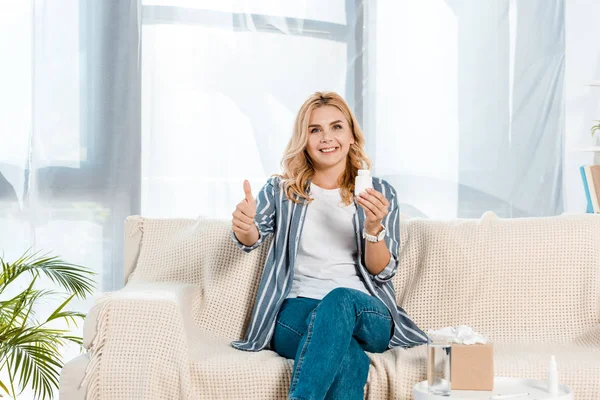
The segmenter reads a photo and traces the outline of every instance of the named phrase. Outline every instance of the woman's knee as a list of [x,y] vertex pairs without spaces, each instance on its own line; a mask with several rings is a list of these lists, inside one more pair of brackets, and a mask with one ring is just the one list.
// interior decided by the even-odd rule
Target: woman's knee
[[355,289],[347,288],[343,287],[339,287],[330,291],[322,300],[322,302],[329,301],[333,301],[337,303],[347,300],[351,300],[358,296],[361,292]]
[[336,288],[330,291],[322,300],[317,308],[333,308],[341,311],[339,312],[348,311],[355,312],[356,305],[368,299],[361,299],[362,296],[369,296],[355,289],[345,288],[341,288]]

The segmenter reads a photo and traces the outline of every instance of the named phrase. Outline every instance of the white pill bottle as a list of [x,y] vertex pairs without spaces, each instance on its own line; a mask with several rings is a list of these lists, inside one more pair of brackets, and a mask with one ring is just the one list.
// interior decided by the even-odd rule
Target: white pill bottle
[[366,169],[359,169],[358,174],[355,180],[355,184],[354,195],[357,196],[368,188],[373,188],[372,182],[372,178],[370,174],[370,170]]

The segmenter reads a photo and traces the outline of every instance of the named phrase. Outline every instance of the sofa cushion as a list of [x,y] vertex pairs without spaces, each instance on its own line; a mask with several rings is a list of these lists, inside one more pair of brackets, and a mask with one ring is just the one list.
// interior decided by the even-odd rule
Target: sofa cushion
[[[264,399],[285,398],[292,374],[293,360],[284,359],[273,352],[267,350],[256,353],[239,351],[230,347],[227,340],[202,335],[191,343],[190,354],[193,386],[206,388],[203,398],[241,398]],[[553,343],[497,343],[494,347],[494,364],[495,376],[526,378],[546,380],[550,354],[556,354],[561,384],[567,383],[581,399],[593,399],[600,389],[600,339],[596,346],[564,345]],[[406,350],[398,348],[379,354],[367,353],[371,360],[371,364],[365,392],[368,399],[411,398],[413,385],[426,379],[426,345]]]

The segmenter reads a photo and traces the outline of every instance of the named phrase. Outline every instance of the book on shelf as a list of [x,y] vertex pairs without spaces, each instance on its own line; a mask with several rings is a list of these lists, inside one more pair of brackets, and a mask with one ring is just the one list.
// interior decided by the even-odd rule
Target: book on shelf
[[600,213],[600,165],[586,165],[580,167],[580,171],[584,187],[587,203],[586,213]]

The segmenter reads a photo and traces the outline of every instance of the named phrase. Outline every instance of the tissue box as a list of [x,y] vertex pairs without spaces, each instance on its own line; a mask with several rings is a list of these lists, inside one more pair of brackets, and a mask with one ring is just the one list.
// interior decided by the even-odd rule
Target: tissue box
[[492,391],[494,384],[493,351],[493,343],[475,344],[471,345],[455,344],[451,344],[451,389],[456,390],[473,390]]

